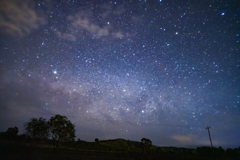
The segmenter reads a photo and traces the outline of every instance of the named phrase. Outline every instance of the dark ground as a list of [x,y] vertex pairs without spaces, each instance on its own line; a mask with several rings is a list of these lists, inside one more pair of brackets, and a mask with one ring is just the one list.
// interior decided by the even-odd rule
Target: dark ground
[[177,155],[171,154],[151,153],[144,153],[113,151],[103,151],[91,150],[91,151],[80,149],[79,150],[71,148],[61,148],[57,151],[52,148],[51,146],[47,145],[35,146],[28,144],[19,143],[13,142],[0,142],[0,160],[66,160],[116,160],[143,160],[147,159],[156,160],[154,159],[163,160],[227,160],[230,158],[214,158],[200,157],[196,154],[192,155]]

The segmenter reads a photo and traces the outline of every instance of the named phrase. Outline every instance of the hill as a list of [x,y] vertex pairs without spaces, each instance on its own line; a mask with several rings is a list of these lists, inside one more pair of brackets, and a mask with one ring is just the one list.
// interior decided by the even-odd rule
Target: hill
[[225,151],[221,148],[200,147],[196,149],[181,148],[173,147],[161,147],[153,145],[149,146],[144,149],[144,144],[141,142],[122,139],[98,140],[95,142],[88,142],[80,140],[76,141],[66,142],[62,142],[60,145],[59,150],[54,150],[52,146],[52,141],[48,139],[32,139],[24,137],[17,137],[8,139],[4,138],[0,138],[0,159],[21,159],[25,160],[32,159],[45,159],[43,160],[54,159],[58,160],[65,159],[83,159],[81,160],[90,159],[101,159],[108,160],[106,159],[128,160],[133,159],[137,160],[150,159],[186,160],[195,159],[207,159],[209,160],[214,159],[225,160],[230,159],[234,159],[238,158],[240,154],[239,149],[235,149],[233,150],[229,149]]

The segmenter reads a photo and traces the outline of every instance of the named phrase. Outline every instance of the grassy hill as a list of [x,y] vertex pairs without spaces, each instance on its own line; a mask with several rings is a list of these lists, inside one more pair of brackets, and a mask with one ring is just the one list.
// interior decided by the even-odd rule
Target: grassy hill
[[0,159],[22,159],[26,160],[31,159],[42,159],[46,160],[51,159],[55,160],[68,159],[81,159],[85,160],[94,159],[101,159],[108,160],[106,159],[128,160],[160,159],[176,160],[205,159],[211,160],[214,159],[225,160],[232,159],[236,159],[240,157],[239,149],[232,150],[230,149],[225,151],[221,148],[200,147],[200,148],[194,150],[192,149],[172,147],[161,147],[152,145],[143,152],[143,145],[141,142],[122,139],[120,138],[118,139],[102,140],[94,142],[88,142],[79,140],[74,142],[65,142],[60,144],[59,150],[54,150],[52,146],[52,141],[48,139],[43,140],[41,139],[31,139],[27,138],[23,139],[16,137],[13,139],[0,139]]

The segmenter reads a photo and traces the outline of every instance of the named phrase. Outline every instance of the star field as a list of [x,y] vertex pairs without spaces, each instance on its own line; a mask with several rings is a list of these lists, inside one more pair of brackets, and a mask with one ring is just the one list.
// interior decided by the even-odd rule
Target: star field
[[0,4],[0,33],[1,37],[0,48],[0,128],[3,132],[9,127],[18,126],[23,133],[23,124],[33,117],[44,117],[48,118],[56,114],[66,115],[76,126],[76,136],[81,139],[91,141],[97,138],[101,139],[122,138],[140,141],[142,137],[150,138],[155,145],[194,147],[210,144],[205,126],[212,126],[211,131],[214,146],[238,147],[240,126],[240,58],[239,54],[240,44],[240,18],[239,11],[240,5],[238,1],[178,1],[158,0],[102,1],[77,1],[71,0],[65,1],[43,0],[34,2],[26,0],[20,2],[3,0]]

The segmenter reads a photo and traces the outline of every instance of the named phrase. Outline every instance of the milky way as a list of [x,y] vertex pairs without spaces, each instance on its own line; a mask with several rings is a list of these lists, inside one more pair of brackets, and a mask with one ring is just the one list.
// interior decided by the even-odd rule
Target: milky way
[[0,24],[1,32],[0,65],[1,69],[0,78],[1,99],[0,106],[0,116],[1,131],[5,131],[9,127],[18,126],[23,134],[23,124],[33,117],[44,117],[48,118],[56,114],[66,115],[76,126],[76,131],[77,138],[92,141],[96,138],[102,139],[121,138],[141,141],[139,140],[144,137],[151,139],[155,145],[176,146],[194,146],[209,145],[209,140],[205,126],[212,126],[211,131],[214,146],[237,147],[240,143],[240,113],[240,51],[240,17],[239,12],[240,5],[238,1],[159,1],[155,0],[107,1],[64,1],[42,0],[34,2],[29,0],[19,1],[12,1],[2,0],[0,4]]

